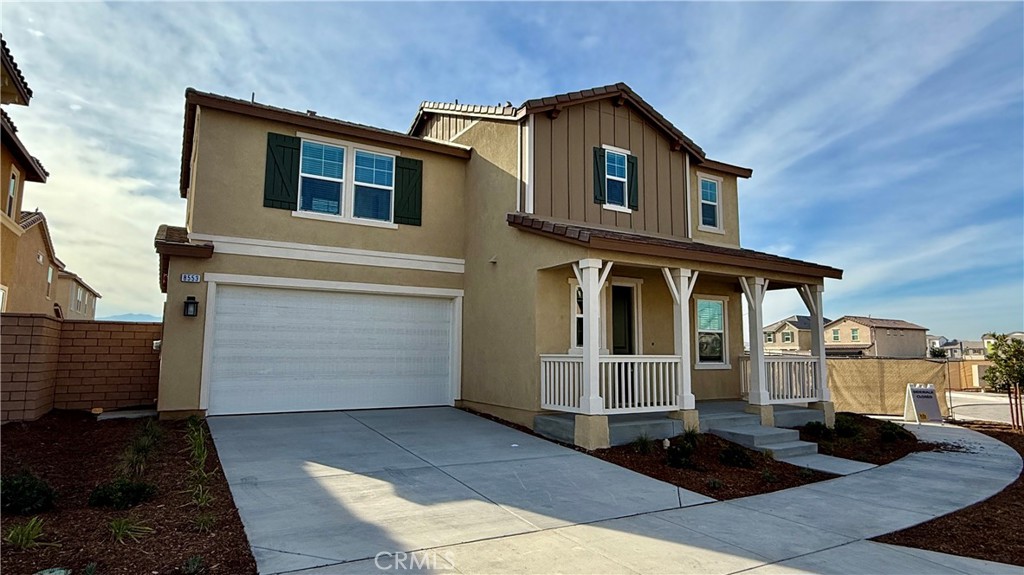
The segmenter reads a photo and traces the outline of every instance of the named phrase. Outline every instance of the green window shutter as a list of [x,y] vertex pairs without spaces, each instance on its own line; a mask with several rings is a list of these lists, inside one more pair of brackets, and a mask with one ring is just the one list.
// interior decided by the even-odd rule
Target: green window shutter
[[264,196],[264,207],[291,210],[296,210],[298,205],[299,168],[301,140],[296,137],[273,133],[268,133]]
[[639,204],[638,181],[638,157],[631,155],[627,155],[627,173],[628,195],[628,205],[631,210],[638,210]]
[[394,223],[401,224],[421,226],[422,200],[422,161],[399,156],[396,160],[396,169],[394,207]]
[[600,147],[594,147],[594,203],[603,204],[606,202],[606,159],[605,150]]

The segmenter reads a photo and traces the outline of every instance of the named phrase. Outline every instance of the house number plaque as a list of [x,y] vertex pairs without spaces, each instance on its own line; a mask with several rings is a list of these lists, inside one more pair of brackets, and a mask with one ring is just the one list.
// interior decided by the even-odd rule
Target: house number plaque
[[201,274],[195,274],[183,273],[181,276],[180,281],[184,283],[201,283]]

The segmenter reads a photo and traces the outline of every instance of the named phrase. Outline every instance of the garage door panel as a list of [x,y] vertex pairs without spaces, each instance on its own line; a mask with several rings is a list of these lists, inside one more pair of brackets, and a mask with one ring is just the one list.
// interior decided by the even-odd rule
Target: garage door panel
[[435,405],[450,404],[451,301],[443,299],[228,286],[218,286],[215,310],[209,409],[214,414]]

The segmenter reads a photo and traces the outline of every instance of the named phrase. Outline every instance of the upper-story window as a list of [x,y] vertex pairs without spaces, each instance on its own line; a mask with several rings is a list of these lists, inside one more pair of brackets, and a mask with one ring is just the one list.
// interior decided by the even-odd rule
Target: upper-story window
[[336,215],[341,215],[341,205],[344,186],[344,171],[345,148],[309,141],[302,141],[301,172],[299,191],[300,197],[300,210]]
[[700,223],[698,228],[708,231],[722,231],[721,214],[721,189],[722,179],[712,176],[702,175],[699,177],[700,199]]
[[18,183],[18,175],[12,165],[12,171],[10,177],[9,184],[8,195],[5,207],[5,212],[9,217],[13,218],[15,217],[14,213],[16,209],[17,200],[16,202]]
[[619,153],[611,150],[606,150],[606,203],[611,206],[617,206],[625,208],[628,206],[627,189],[627,167],[626,154]]
[[52,294],[53,279],[54,271],[54,266],[48,266],[47,279],[47,288],[46,295],[47,299],[51,298]]
[[353,213],[354,217],[385,221],[392,221],[392,199],[394,191],[394,157],[360,150],[355,151],[355,191]]
[[765,343],[774,343],[775,341],[774,333],[768,332],[770,333],[765,333],[764,336]]
[[79,311],[84,311],[84,291],[81,287],[77,287],[77,294],[75,310]]
[[832,341],[836,342],[840,341],[840,329],[832,329]]
[[792,343],[793,341],[793,333],[789,331],[785,331],[784,333],[783,331],[783,343]]
[[857,328],[852,328],[851,331],[851,341],[855,342],[859,342],[859,329]]

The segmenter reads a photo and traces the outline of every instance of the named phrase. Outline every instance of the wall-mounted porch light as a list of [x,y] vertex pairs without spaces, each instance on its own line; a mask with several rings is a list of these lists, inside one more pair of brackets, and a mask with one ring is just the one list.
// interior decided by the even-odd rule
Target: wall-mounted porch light
[[195,317],[198,315],[198,311],[199,303],[194,296],[187,296],[184,305],[184,310],[183,315],[186,317]]

